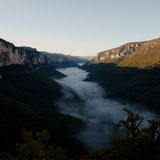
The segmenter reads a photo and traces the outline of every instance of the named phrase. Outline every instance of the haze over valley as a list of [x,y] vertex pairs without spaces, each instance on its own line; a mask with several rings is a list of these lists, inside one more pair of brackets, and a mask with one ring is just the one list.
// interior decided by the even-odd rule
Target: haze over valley
[[[65,86],[64,92],[64,96],[58,100],[57,104],[58,104],[60,111],[64,114],[70,115],[81,119],[87,124],[86,128],[83,128],[76,136],[84,143],[86,147],[92,151],[95,151],[104,148],[109,142],[108,140],[111,138],[113,133],[112,126],[125,116],[122,110],[122,108],[125,106],[132,110],[133,110],[142,115],[146,119],[151,119],[157,116],[153,113],[146,110],[143,106],[137,105],[132,105],[128,103],[119,103],[118,101],[106,98],[105,97],[105,92],[103,88],[99,84],[95,82],[84,81],[89,73],[83,70],[77,68],[71,67],[73,68],[59,69],[57,70],[68,76],[56,81]],[[71,88],[79,97],[81,101],[78,103],[74,99],[74,94],[68,88],[68,91],[66,87]]]
[[160,22],[158,18],[160,15],[160,0],[129,0],[123,0],[119,1],[115,0],[77,0],[22,0],[0,0],[0,16],[1,20],[0,31],[0,160],[160,160],[160,31]]
[[[139,132],[135,134],[144,134],[143,128],[149,127],[148,123],[153,119],[157,119],[156,123],[159,124],[157,117],[159,116],[159,91],[158,89],[160,80],[159,75],[159,64],[160,58],[159,53],[160,45],[159,38],[151,41],[130,43],[121,46],[112,50],[102,52],[90,61],[81,57],[75,57],[70,55],[47,53],[49,52],[40,52],[35,49],[28,47],[16,47],[12,44],[2,39],[0,41],[0,66],[1,107],[1,115],[8,119],[7,114],[11,114],[12,120],[2,121],[6,125],[10,124],[2,133],[3,138],[1,148],[5,150],[10,149],[18,143],[16,137],[21,134],[35,134],[29,131],[41,131],[42,136],[46,132],[52,134],[53,138],[51,142],[58,146],[67,148],[70,155],[76,156],[87,151],[89,153],[94,153],[102,150],[111,148],[110,140],[114,137],[123,136],[124,132],[115,132],[112,127],[116,124],[121,123],[123,119],[127,119],[123,126],[127,128],[135,126],[134,130]],[[5,131],[12,130],[12,127],[16,127],[15,133],[12,135]],[[6,140],[10,141],[15,138],[9,146],[4,147]],[[152,57],[152,61],[148,61],[148,57]],[[141,55],[144,58],[139,62]],[[54,148],[51,152],[57,152]],[[124,130],[128,134],[131,132]],[[123,113],[125,109],[127,114]],[[38,140],[33,138],[36,142]],[[27,130],[24,132],[24,128]],[[40,141],[39,143],[44,143]]]

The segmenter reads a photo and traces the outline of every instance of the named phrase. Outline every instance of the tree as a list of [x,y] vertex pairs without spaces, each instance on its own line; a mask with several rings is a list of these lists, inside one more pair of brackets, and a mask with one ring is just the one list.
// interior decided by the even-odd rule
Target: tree
[[123,109],[127,114],[127,118],[119,121],[120,122],[112,127],[116,130],[119,129],[124,136],[129,137],[127,138],[134,139],[140,132],[140,126],[143,120],[143,117],[137,114],[132,112],[126,108],[123,108]]
[[149,126],[148,128],[144,130],[144,131],[148,132],[152,140],[160,140],[160,119],[151,119],[153,120],[148,120]]
[[120,132],[121,133],[119,137],[114,138],[111,140],[112,148],[108,150],[106,155],[102,154],[105,158],[103,159],[120,160],[157,160],[160,154],[160,120],[156,119],[148,120],[148,127],[146,128],[142,128],[143,117],[125,108],[126,109],[122,109],[127,113],[127,117],[124,119],[119,121],[114,127],[115,130]]
[[19,155],[18,159],[21,160],[67,160],[67,151],[60,148],[60,147],[50,146],[49,147],[48,142],[50,138],[50,137],[49,133],[45,130],[41,132],[35,132],[23,130],[22,135],[22,136],[24,143],[16,145],[18,146],[18,151]]
[[11,155],[7,153],[1,153],[0,156],[0,160],[15,160],[15,158]]

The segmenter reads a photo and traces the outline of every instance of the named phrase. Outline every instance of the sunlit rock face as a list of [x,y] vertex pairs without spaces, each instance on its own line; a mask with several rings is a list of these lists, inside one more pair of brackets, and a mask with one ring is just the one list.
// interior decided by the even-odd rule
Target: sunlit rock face
[[27,47],[16,47],[11,43],[4,41],[6,40],[0,39],[0,66],[14,64],[38,64],[43,63],[47,60],[46,57],[45,57],[35,49]]
[[86,61],[86,60],[80,57],[73,56],[56,53],[40,52],[35,49],[36,48],[26,47],[17,47],[13,44],[6,41],[2,39],[0,39],[0,66],[15,64],[42,64],[46,63],[47,64],[51,63],[64,62],[73,62],[77,63]]
[[108,50],[103,51],[97,54],[96,58],[93,59],[92,62],[93,63],[106,62],[115,60],[119,58],[125,57],[129,57],[134,55],[135,54],[140,53],[138,54],[145,53],[146,53],[153,48],[160,46],[160,38],[158,38],[156,39],[148,41],[136,42],[134,42],[128,43],[116,48]]
[[62,62],[67,60],[66,57],[64,57],[56,55],[45,54],[37,51],[36,49],[28,47],[15,47],[14,44],[8,42],[2,39],[0,39],[0,66],[6,65],[17,64],[40,64],[47,63],[58,62]]
[[133,54],[137,47],[140,46],[140,43],[134,43],[130,44],[127,44],[117,48],[113,49],[98,53],[98,57],[96,57],[100,60],[110,59],[117,58],[125,56],[129,56]]

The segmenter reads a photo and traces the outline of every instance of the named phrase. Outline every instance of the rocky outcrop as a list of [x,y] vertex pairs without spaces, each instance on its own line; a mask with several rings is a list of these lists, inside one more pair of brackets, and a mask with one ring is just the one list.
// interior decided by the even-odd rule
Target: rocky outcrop
[[2,39],[0,39],[0,66],[8,65],[13,64],[36,64],[45,63],[47,59],[47,57],[42,55],[42,54],[35,49],[26,47],[15,47],[14,44],[8,42]]
[[51,61],[60,62],[68,61],[66,62],[70,61],[76,63],[83,63],[87,61],[89,59],[77,56],[67,55],[60,53],[52,53],[46,52],[42,52],[40,53],[44,53],[43,54],[48,56],[50,61],[53,62]]
[[156,39],[148,41],[138,42],[134,42],[128,43],[119,47],[112,49],[103,51],[99,53],[98,54],[92,61],[92,63],[107,62],[114,61],[120,58],[125,57],[129,57],[133,56],[133,55],[138,53],[141,54],[141,53],[144,54],[148,53],[149,50],[158,46],[160,46],[160,38],[159,38],[157,39]]
[[68,61],[74,62],[74,61],[78,62],[85,61],[85,60],[79,57],[69,56],[63,54],[59,54],[53,53],[53,54],[45,52],[40,52],[35,49],[36,48],[26,47],[17,47],[13,44],[6,41],[2,39],[0,39],[0,66],[2,66],[14,64],[45,64],[43,63],[50,64],[48,63],[67,62],[65,61],[70,62]]
[[137,48],[138,47],[140,46],[140,43],[128,43],[130,44],[126,44],[117,48],[116,48],[109,50],[98,53],[97,59],[100,60],[112,59],[122,57],[131,56]]
[[103,87],[106,92],[107,98],[114,98],[119,99],[126,100],[132,103],[141,104],[152,110],[160,113],[160,106],[159,108],[160,100],[160,42],[160,38],[152,40],[140,42],[130,43],[121,46],[117,48],[101,52],[90,63],[86,63],[82,68],[88,70],[89,74],[86,80],[91,81],[97,81]]

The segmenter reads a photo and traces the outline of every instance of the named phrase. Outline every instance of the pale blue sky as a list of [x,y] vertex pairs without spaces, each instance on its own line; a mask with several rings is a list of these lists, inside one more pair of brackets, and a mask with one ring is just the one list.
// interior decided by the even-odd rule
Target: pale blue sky
[[0,0],[0,37],[12,42],[19,46],[24,45],[35,47],[39,50],[43,50],[53,52],[58,52],[75,55],[96,55],[97,52],[115,47],[127,42],[151,39],[160,37],[160,0]]

